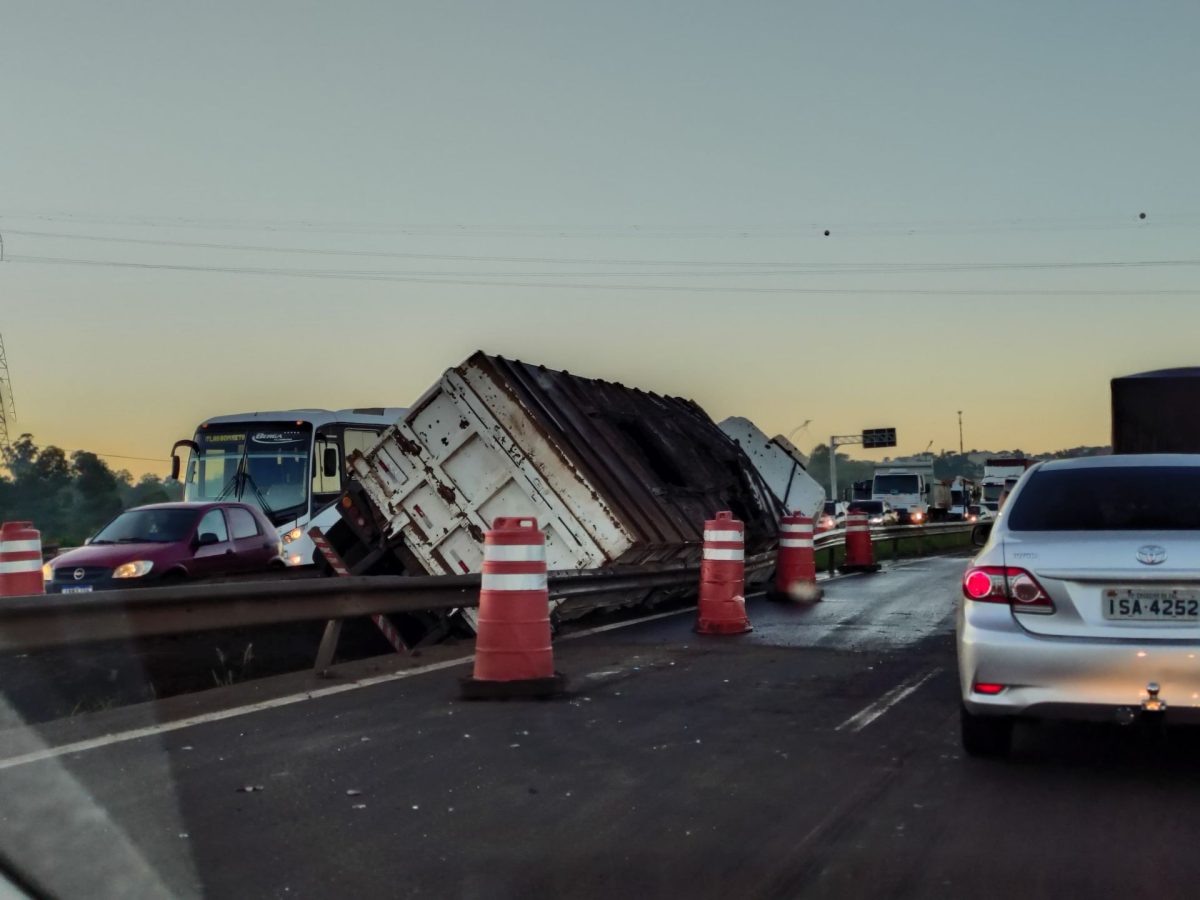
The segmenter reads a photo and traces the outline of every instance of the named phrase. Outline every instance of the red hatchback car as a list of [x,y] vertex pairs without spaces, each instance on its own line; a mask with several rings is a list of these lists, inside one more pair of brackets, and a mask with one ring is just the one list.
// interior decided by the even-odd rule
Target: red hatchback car
[[236,502],[172,503],[148,505],[124,511],[97,532],[87,544],[53,559],[44,569],[47,593],[87,592],[194,578],[232,575],[283,566],[282,545],[275,528],[258,507]]

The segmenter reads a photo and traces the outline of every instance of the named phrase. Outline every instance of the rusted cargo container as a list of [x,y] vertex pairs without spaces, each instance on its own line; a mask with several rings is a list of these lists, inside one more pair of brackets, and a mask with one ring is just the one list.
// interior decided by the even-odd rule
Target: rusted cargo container
[[[775,543],[781,506],[743,451],[693,402],[478,352],[442,376],[370,450],[350,457],[354,486],[345,506],[369,540],[371,529],[381,533],[408,570],[434,574],[478,571],[482,563],[482,533],[497,516],[537,516],[545,535],[550,570],[589,569],[618,565],[690,563],[699,560],[704,520],[727,508],[746,524],[747,554],[769,549]],[[365,500],[370,516],[359,511]]]

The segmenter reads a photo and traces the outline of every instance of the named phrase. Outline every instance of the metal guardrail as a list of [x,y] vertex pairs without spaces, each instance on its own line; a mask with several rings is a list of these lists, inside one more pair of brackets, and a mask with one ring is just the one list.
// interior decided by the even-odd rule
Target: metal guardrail
[[[978,523],[962,522],[943,522],[920,525],[901,525],[870,529],[872,544],[893,541],[893,559],[896,555],[896,548],[900,540],[915,538],[919,540],[923,538],[944,534],[963,534],[970,533]],[[845,528],[819,533],[814,538],[814,550],[818,551],[828,549],[832,551],[845,546]],[[828,568],[831,573],[836,568],[836,552],[831,552],[828,562]]]
[[[323,621],[382,614],[445,611],[479,606],[480,574],[438,576],[368,576],[177,585],[172,587],[124,589],[91,593],[40,595],[0,600],[0,652],[17,652],[118,639],[127,639],[307,621]],[[550,596],[554,599],[611,593],[627,590],[682,587],[695,583],[699,566],[658,566],[623,568],[549,573]],[[747,559],[747,571],[760,572],[774,564],[773,553]]]
[[[977,523],[959,522],[949,522],[933,523],[922,525],[900,525],[878,528],[872,528],[870,532],[872,543],[889,540],[945,534],[969,533]],[[835,547],[845,546],[845,527],[816,534],[814,538],[814,549],[819,550]]]
[[[308,621],[327,621],[381,614],[445,611],[479,606],[480,574],[436,576],[372,576],[178,585],[172,587],[125,589],[83,594],[61,594],[8,598],[0,601],[0,654],[99,642]],[[643,589],[685,587],[696,584],[698,565],[676,566],[662,565],[582,571],[551,572],[548,580],[551,599],[599,595]],[[971,523],[947,523],[921,526],[899,526],[871,531],[872,542],[908,537],[970,531]],[[845,545],[844,529],[814,536],[816,551]],[[774,565],[774,552],[746,560],[747,573],[760,574]]]

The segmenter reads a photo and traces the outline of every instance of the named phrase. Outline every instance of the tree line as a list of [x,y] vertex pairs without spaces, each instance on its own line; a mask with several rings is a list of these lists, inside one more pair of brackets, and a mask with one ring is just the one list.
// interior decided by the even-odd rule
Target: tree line
[[26,433],[0,452],[0,462],[6,472],[0,472],[0,521],[31,521],[41,533],[43,546],[78,546],[122,510],[145,504],[177,500],[182,497],[182,486],[176,482],[147,473],[136,482],[130,472],[123,469],[115,471],[95,453],[79,450],[69,453],[56,446],[39,447],[31,434]]

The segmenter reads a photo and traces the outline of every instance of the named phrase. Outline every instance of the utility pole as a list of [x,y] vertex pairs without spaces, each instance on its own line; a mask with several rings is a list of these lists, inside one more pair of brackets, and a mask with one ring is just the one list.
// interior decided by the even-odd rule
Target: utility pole
[[15,422],[16,418],[15,402],[13,396],[11,382],[2,335],[0,335],[0,450],[10,447],[10,438],[8,424],[10,420]]
[[960,442],[960,455],[964,454],[963,432],[962,417],[962,410],[958,410],[958,422]]

